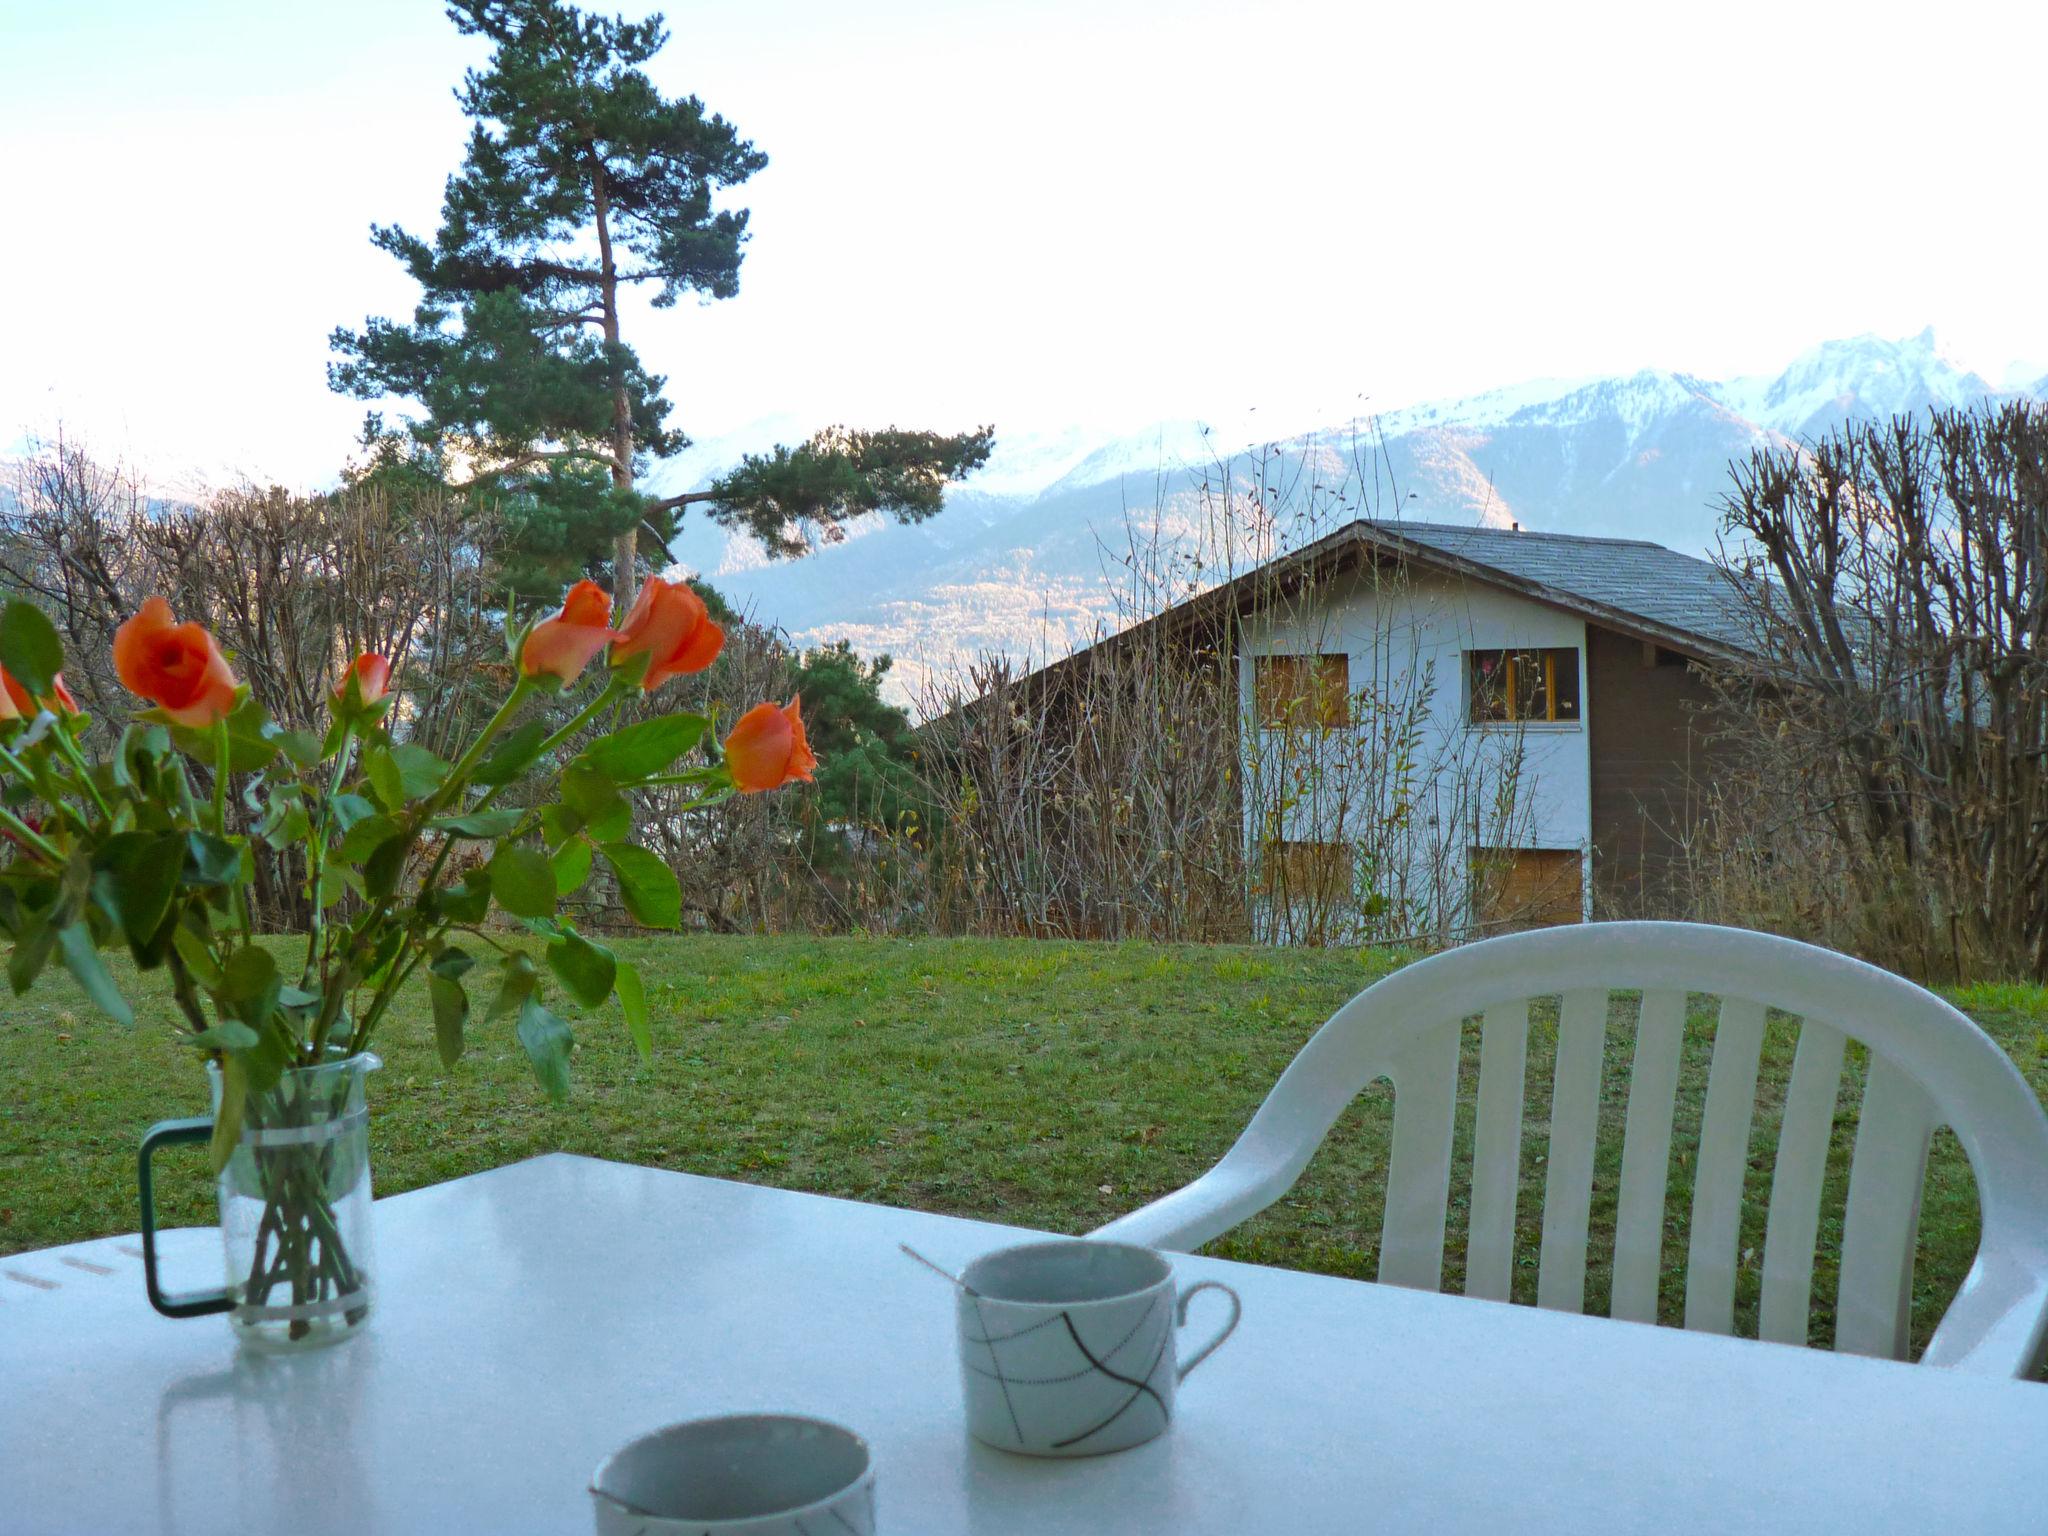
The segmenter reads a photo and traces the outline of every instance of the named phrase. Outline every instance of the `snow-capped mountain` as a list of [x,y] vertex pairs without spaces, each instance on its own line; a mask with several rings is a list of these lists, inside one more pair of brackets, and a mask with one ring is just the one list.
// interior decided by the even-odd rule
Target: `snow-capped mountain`
[[[1944,353],[1931,330],[1900,341],[1868,335],[1815,346],[1778,374],[1714,381],[1664,370],[1582,381],[1547,380],[1274,436],[1248,425],[1169,421],[1110,438],[1079,431],[1002,432],[990,464],[950,495],[945,511],[922,525],[856,524],[847,539],[798,561],[769,561],[753,541],[691,518],[674,548],[678,561],[802,645],[849,638],[859,650],[895,656],[898,696],[914,701],[929,680],[949,675],[978,653],[997,650],[1036,664],[1064,653],[1129,611],[1132,543],[1190,553],[1214,538],[1222,505],[1275,510],[1283,525],[1327,527],[1361,514],[1651,539],[1691,553],[1713,548],[1732,461],[1759,445],[1810,439],[1847,419],[1968,404],[2004,392],[2048,399],[2048,379],[2002,391]],[[802,436],[795,423],[767,422],[694,450],[664,477],[670,487],[700,484],[746,451]]]

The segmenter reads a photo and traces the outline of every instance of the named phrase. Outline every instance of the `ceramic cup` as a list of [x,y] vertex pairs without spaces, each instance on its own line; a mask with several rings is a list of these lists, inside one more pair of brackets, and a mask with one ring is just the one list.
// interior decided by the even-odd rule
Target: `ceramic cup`
[[[965,1269],[957,1301],[962,1374],[970,1433],[988,1445],[1042,1457],[1084,1456],[1123,1449],[1154,1438],[1169,1426],[1178,1383],[1226,1339],[1238,1323],[1241,1305],[1236,1293],[1218,1281],[1202,1281],[1177,1294],[1168,1263],[1154,1250],[1116,1243],[1061,1239],[1009,1248],[980,1257]],[[1183,1364],[1177,1364],[1176,1337],[1194,1295],[1212,1289],[1229,1299],[1229,1320]]]
[[875,1536],[874,1472],[867,1442],[851,1431],[824,1421],[788,1415],[752,1414],[699,1419],[669,1426],[627,1444],[600,1464],[591,1481],[598,1536],[668,1536],[685,1532],[697,1536]]

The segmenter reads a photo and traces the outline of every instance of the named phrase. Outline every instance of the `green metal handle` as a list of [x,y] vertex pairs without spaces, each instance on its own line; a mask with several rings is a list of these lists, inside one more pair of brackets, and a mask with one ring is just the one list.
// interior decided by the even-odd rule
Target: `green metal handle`
[[153,1194],[152,1155],[159,1146],[210,1142],[214,1123],[209,1115],[161,1122],[151,1127],[143,1137],[138,1154],[138,1179],[141,1209],[141,1235],[146,1288],[150,1304],[162,1315],[177,1318],[200,1316],[230,1311],[237,1304],[230,1290],[166,1295],[160,1287],[157,1270]]

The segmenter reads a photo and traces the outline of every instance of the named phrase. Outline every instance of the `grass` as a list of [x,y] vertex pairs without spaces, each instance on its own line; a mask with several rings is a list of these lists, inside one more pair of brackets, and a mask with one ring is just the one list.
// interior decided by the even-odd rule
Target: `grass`
[[[686,937],[623,942],[645,972],[657,1025],[656,1061],[641,1065],[614,1010],[578,1021],[573,1100],[560,1109],[542,1099],[507,1023],[473,1034],[469,1055],[451,1072],[437,1062],[423,989],[394,1008],[378,1046],[388,1066],[371,1084],[376,1188],[386,1195],[555,1149],[1078,1233],[1194,1178],[1226,1149],[1285,1064],[1336,1005],[1396,963],[1386,953],[1001,941]],[[60,974],[0,1012],[0,1254],[135,1228],[133,1147],[152,1120],[206,1110],[203,1073],[174,1037],[156,979],[121,975],[146,1024],[130,1032],[99,1018]],[[1212,1247],[1232,1257],[1351,1275],[1373,1274],[1391,1095],[1383,1084],[1360,1097],[1293,1192]],[[1976,1246],[1975,1185],[1954,1138],[1943,1133],[1931,1159],[1916,1272],[1915,1349],[1952,1296]],[[1672,1322],[1681,1314],[1690,1174],[1713,1031],[1710,1014],[1689,1020],[1670,1181],[1662,1306]],[[1516,1299],[1534,1298],[1555,1016],[1538,1004],[1532,1016],[1516,1273]],[[1611,1017],[1595,1190],[1588,1310],[1604,1311],[1633,1007],[1622,1000]],[[1955,995],[2048,1096],[2048,989],[1999,984]],[[1770,1158],[1795,1032],[1778,1020],[1767,1033],[1741,1247],[1760,1251]],[[1812,1321],[1816,1343],[1831,1338],[1834,1262],[1862,1063],[1852,1060],[1838,1115]],[[1478,1038],[1468,1024],[1444,1283],[1460,1288]],[[212,1195],[199,1154],[159,1164],[162,1221],[209,1225]],[[1737,1328],[1753,1332],[1757,1274],[1753,1253],[1739,1276]]]

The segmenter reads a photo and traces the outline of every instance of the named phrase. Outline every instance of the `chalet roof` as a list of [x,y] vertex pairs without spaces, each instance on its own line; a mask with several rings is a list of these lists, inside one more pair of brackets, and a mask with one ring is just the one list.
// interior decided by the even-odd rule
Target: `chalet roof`
[[1358,521],[1339,529],[1322,544],[1349,536],[1428,566],[1470,575],[1606,622],[1708,653],[1748,654],[1754,650],[1742,600],[1731,577],[1713,564],[1652,542],[1417,522]]
[[1105,646],[1120,646],[1155,628],[1195,629],[1248,600],[1262,578],[1316,569],[1329,570],[1364,559],[1391,558],[1486,583],[1583,616],[1601,625],[1699,658],[1732,661],[1756,656],[1743,599],[1731,577],[1710,563],[1651,542],[1492,528],[1360,518],[1250,571],[1053,662],[1031,675],[1042,682],[1056,679]]

